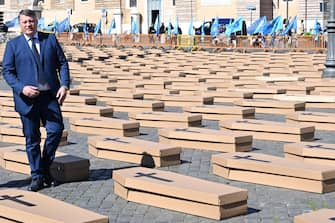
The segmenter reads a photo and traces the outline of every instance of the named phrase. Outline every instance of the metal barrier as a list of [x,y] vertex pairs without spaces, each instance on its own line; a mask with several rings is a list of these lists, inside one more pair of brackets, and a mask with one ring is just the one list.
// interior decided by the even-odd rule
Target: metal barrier
[[224,35],[213,38],[210,36],[187,35],[147,34],[123,34],[99,35],[95,36],[91,33],[86,34],[82,33],[58,33],[58,39],[62,44],[79,45],[104,46],[131,46],[154,47],[189,48],[193,49],[206,48],[234,48],[238,49],[242,48],[244,49],[248,48],[271,49],[317,49],[324,50],[327,46],[327,39],[325,35],[320,35],[316,37],[312,36],[277,36],[275,38],[268,36],[259,41],[256,36],[226,36]]

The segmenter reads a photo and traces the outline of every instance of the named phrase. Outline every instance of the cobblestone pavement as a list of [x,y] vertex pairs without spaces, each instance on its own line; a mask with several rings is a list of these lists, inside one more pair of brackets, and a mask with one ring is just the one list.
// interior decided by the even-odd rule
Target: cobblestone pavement
[[[53,188],[42,189],[40,193],[44,194],[87,209],[109,216],[110,222],[127,223],[172,223],[185,222],[189,223],[232,222],[238,223],[243,222],[253,223],[251,222],[278,223],[292,222],[294,216],[324,207],[331,208],[335,208],[335,193],[319,194],[242,182],[227,180],[221,177],[213,175],[211,167],[210,156],[218,152],[203,150],[183,149],[181,157],[183,161],[181,165],[162,168],[162,169],[211,181],[228,184],[248,190],[248,214],[219,221],[204,218],[168,210],[126,201],[113,193],[113,181],[111,178],[112,171],[119,168],[135,166],[134,164],[110,160],[95,158],[88,153],[87,139],[88,135],[76,133],[70,130],[68,120],[65,119],[66,128],[69,132],[68,145],[59,148],[60,151],[90,159],[90,176],[88,181],[63,184]],[[0,188],[18,188],[25,189],[30,182],[29,177],[26,175],[16,173],[0,168]],[[254,152],[263,153],[279,156],[283,156],[283,142],[254,140],[253,146]],[[320,142],[335,143],[335,131],[316,131],[316,137]],[[139,138],[156,141],[158,141],[157,130],[154,128],[141,128]],[[284,116],[276,115],[256,115],[256,119],[262,119],[278,121],[284,121]],[[214,121],[203,121],[204,127],[218,129],[218,122]],[[7,89],[7,86],[0,79],[0,89]],[[122,118],[126,118],[126,114],[122,113],[116,113],[115,116]],[[0,143],[0,146],[11,145],[4,143]],[[335,112],[334,110],[328,110],[328,112]]]

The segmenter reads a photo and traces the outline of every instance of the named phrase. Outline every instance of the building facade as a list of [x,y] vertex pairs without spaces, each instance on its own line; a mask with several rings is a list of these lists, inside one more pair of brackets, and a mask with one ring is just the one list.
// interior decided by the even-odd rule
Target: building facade
[[2,11],[3,21],[8,21],[15,17],[22,8],[30,8],[36,10],[45,20],[45,24],[50,24],[55,20],[60,21],[69,16],[71,25],[84,22],[87,18],[88,23],[97,23],[100,18],[102,19],[102,32],[106,33],[113,19],[115,19],[116,27],[113,32],[120,33],[129,33],[131,29],[132,19],[139,22],[140,33],[148,33],[149,26],[155,23],[156,17],[167,25],[170,21],[174,27],[176,23],[176,18],[178,18],[179,25],[182,29],[183,33],[187,33],[188,27],[192,19],[194,26],[200,26],[203,20],[210,21],[216,17],[229,19],[230,18],[236,18],[240,16],[245,20],[247,25],[251,23],[261,16],[266,16],[268,20],[272,20],[276,16],[280,15],[284,18],[290,18],[297,15],[298,21],[305,20],[305,25],[306,31],[311,29],[317,19],[324,27],[329,16],[329,0],[256,0],[243,1],[245,0],[142,0],[39,0],[0,0],[0,17]]

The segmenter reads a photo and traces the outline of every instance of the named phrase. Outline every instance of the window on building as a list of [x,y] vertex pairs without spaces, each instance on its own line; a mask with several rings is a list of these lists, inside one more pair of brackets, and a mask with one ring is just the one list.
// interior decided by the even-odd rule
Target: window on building
[[176,0],[172,0],[172,5],[175,6],[176,4]]
[[88,0],[81,0],[81,2],[88,2]]
[[5,4],[4,0],[0,0],[0,5],[4,5]]
[[129,0],[129,7],[132,8],[136,8],[137,6],[137,0]]

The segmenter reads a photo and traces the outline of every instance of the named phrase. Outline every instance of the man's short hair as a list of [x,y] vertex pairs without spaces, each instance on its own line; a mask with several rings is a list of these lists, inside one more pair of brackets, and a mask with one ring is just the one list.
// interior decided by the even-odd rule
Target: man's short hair
[[18,16],[19,20],[21,15],[22,15],[31,17],[35,19],[37,19],[37,17],[35,11],[34,11],[30,9],[24,9],[20,11]]

